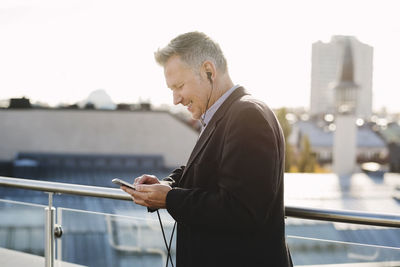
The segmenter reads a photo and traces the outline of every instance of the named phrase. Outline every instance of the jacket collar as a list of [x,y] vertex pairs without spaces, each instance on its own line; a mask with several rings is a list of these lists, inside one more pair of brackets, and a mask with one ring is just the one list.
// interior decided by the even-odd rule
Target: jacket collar
[[201,135],[196,144],[190,156],[182,175],[181,181],[185,174],[192,164],[194,160],[205,145],[207,143],[219,122],[231,106],[234,101],[243,96],[248,94],[243,87],[239,87],[229,96],[219,108],[214,115]]

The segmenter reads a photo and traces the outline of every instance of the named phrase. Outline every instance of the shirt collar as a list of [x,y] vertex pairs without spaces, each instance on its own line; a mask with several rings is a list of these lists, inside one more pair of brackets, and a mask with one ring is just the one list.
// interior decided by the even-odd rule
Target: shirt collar
[[224,102],[236,89],[240,87],[240,85],[235,85],[222,95],[211,107],[207,109],[205,113],[201,115],[200,121],[202,126],[201,133],[202,133],[218,109]]

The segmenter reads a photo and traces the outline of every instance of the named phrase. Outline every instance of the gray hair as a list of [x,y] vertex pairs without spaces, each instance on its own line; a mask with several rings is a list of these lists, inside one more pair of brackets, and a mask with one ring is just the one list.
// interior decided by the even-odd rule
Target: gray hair
[[170,42],[166,47],[157,50],[154,54],[156,62],[164,67],[166,63],[172,56],[176,55],[180,56],[181,60],[195,70],[201,67],[202,64],[207,60],[213,62],[218,70],[225,74],[227,67],[227,63],[220,46],[205,34],[200,32],[189,32],[178,36],[172,40]]

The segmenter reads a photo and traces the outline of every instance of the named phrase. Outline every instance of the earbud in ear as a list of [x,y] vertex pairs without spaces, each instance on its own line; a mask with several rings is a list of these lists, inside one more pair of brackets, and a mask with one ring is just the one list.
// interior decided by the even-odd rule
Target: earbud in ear
[[207,74],[207,77],[210,82],[211,83],[212,83],[212,79],[211,76],[212,78],[212,73],[210,72],[205,73]]

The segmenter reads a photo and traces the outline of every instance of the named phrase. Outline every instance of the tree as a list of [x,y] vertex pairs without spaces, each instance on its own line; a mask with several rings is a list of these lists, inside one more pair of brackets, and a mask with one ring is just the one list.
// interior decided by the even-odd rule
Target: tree
[[315,153],[312,152],[310,141],[307,135],[304,135],[301,140],[301,150],[298,161],[298,171],[301,172],[315,172],[316,166],[316,157]]
[[286,118],[287,112],[286,108],[280,108],[276,113],[277,118],[281,126],[284,136],[286,146],[285,153],[285,172],[290,172],[291,166],[293,163],[293,151],[291,146],[288,141],[288,139],[292,131],[291,126],[289,122]]

